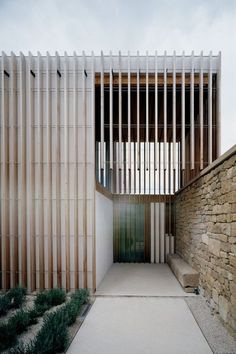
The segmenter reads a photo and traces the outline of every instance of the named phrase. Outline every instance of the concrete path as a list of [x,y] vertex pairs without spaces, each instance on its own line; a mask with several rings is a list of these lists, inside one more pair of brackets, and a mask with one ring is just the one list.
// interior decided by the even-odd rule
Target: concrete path
[[169,268],[167,264],[114,264],[110,269],[96,292],[96,300],[68,350],[67,354],[185,354],[207,354],[212,352],[185,301],[186,297],[190,298],[196,295],[186,294]]
[[95,295],[122,296],[192,296],[196,296],[193,294],[189,294],[184,291],[167,264],[140,264],[114,263],[99,286]]
[[97,298],[71,345],[67,353],[70,354],[175,354],[210,354],[212,352],[200,330],[187,305],[184,299],[176,298],[128,298],[122,297],[102,298]]

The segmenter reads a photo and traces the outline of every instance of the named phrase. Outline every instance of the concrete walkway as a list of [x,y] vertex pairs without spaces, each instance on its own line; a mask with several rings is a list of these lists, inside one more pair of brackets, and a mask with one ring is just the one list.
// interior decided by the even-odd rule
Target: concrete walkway
[[93,306],[72,343],[67,353],[70,354],[176,354],[207,354],[212,352],[207,343],[189,309],[183,298],[126,298],[97,298]]
[[207,354],[212,352],[184,299],[188,295],[183,290],[167,265],[135,264],[114,264],[96,292],[97,297],[91,309],[68,350],[67,354],[174,354]]
[[144,264],[114,263],[97,289],[96,295],[109,296],[182,296],[196,296],[193,294],[189,294],[184,291],[167,264]]

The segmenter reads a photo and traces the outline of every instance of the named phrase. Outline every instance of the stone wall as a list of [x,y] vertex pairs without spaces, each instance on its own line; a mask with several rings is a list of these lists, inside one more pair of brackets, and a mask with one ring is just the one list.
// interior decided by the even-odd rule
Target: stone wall
[[187,186],[177,193],[175,202],[176,222],[176,252],[180,255],[194,268],[200,273],[200,286],[203,294],[207,299],[214,310],[219,313],[223,320],[236,330],[236,145],[235,145],[211,165],[201,172],[200,176],[196,178]]

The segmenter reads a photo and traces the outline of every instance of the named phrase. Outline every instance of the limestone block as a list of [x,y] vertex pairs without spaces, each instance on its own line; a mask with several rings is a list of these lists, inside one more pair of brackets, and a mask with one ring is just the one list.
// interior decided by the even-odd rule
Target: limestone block
[[235,202],[231,204],[231,212],[234,212],[232,213],[236,212],[236,202]]
[[229,243],[234,244],[236,243],[236,236],[233,236],[229,237]]
[[209,241],[209,251],[213,254],[219,257],[220,256],[221,242],[218,240],[217,240],[210,238]]
[[232,178],[236,176],[236,166],[232,166],[234,167],[229,168],[227,172],[227,178],[231,179]]
[[230,284],[230,288],[231,296],[236,299],[236,283],[233,281],[231,281]]
[[235,237],[236,235],[236,222],[232,222],[231,225],[231,236]]
[[218,293],[216,289],[212,289],[212,297],[214,301],[214,302],[218,304],[219,300],[219,298]]
[[209,239],[208,235],[207,234],[203,234],[202,237],[202,242],[207,245],[208,245]]
[[227,318],[229,310],[229,304],[228,300],[224,297],[223,296],[219,296],[219,312],[224,321],[227,321]]
[[227,252],[223,251],[220,251],[220,257],[225,258],[229,257],[228,256]]
[[177,255],[176,254],[172,255],[168,255],[168,259],[167,260],[170,267],[182,286],[184,287],[182,288],[194,288],[198,286],[199,284],[199,273],[196,271],[188,264],[181,258]]
[[236,256],[236,244],[232,244],[231,247],[231,253],[235,254]]
[[230,223],[221,223],[220,225],[221,233],[225,235],[230,236],[231,234],[231,230]]
[[235,267],[236,267],[236,255],[232,253],[230,253],[229,256],[230,264]]

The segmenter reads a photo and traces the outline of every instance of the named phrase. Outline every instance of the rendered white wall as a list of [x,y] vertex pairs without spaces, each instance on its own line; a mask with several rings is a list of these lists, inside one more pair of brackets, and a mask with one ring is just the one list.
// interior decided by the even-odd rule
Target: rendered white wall
[[97,191],[95,196],[96,202],[96,286],[98,287],[103,278],[113,262],[113,202],[109,199]]

